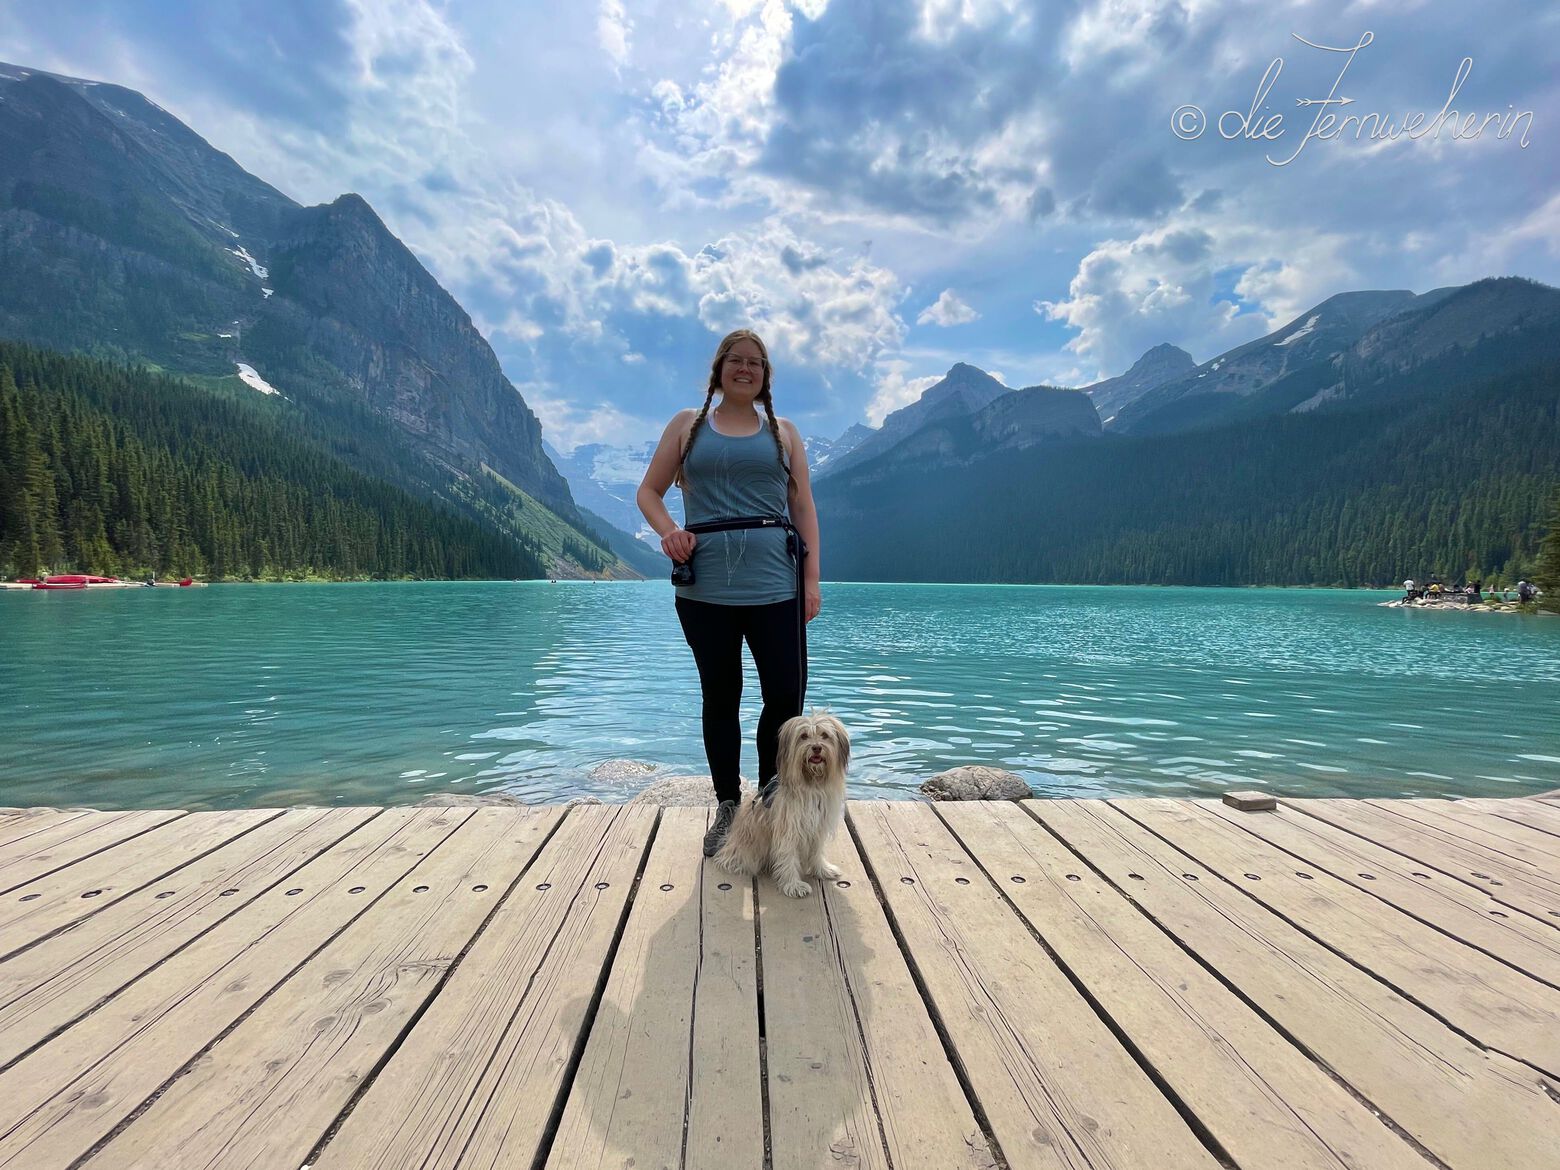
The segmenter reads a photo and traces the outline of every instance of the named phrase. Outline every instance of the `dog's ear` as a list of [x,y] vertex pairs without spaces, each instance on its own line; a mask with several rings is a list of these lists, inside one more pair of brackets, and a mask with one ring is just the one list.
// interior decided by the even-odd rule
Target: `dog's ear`
[[793,778],[799,775],[798,746],[804,736],[807,720],[801,716],[789,718],[781,727],[778,734],[777,757],[776,767],[779,778]]
[[841,721],[831,714],[826,713],[820,717],[833,732],[838,744],[838,767],[841,774],[845,773],[848,768],[851,747],[849,733]]

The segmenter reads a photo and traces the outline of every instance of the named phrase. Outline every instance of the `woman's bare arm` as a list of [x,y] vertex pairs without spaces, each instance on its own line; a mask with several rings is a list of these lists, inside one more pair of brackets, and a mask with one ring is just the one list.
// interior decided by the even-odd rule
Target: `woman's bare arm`
[[655,532],[660,536],[663,552],[675,561],[686,561],[692,554],[697,538],[683,529],[672,517],[664,502],[664,496],[675,481],[688,431],[697,412],[691,409],[678,412],[666,427],[636,494],[638,507]]
[[780,419],[782,432],[785,437],[790,458],[792,480],[789,491],[789,508],[792,521],[808,547],[809,553],[803,563],[803,581],[807,620],[812,620],[821,609],[821,540],[817,513],[810,482],[810,474],[806,459],[805,446],[798,430],[788,419]]

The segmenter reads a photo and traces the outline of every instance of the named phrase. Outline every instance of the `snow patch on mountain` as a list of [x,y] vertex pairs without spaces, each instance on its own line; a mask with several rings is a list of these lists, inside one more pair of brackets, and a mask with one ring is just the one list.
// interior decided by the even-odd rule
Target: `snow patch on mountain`
[[237,367],[237,376],[248,386],[264,394],[280,396],[280,392],[263,379],[253,367],[244,363],[235,363]]
[[240,245],[236,248],[227,249],[230,253],[242,260],[250,269],[257,279],[264,280],[268,278],[269,272],[267,268],[259,264],[247,251],[244,246]]
[[1287,346],[1313,332],[1319,320],[1319,315],[1312,315],[1300,329],[1274,344],[1278,346]]

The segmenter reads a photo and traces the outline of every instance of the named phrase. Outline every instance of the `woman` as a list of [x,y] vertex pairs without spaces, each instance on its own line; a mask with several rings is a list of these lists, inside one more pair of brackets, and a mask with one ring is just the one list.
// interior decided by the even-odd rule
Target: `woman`
[[[703,701],[703,737],[719,807],[703,845],[706,857],[716,854],[739,804],[741,645],[746,639],[759,676],[764,701],[757,733],[760,787],[775,775],[779,727],[801,711],[806,682],[805,627],[821,610],[819,531],[802,439],[793,423],[774,414],[768,353],[759,336],[745,328],[725,336],[715,352],[703,407],[681,411],[668,423],[637,494],[637,503],[673,562],[692,565],[693,582],[676,588],[676,611],[699,672]],[[683,490],[686,523],[698,529],[715,520],[788,516],[807,550],[802,559],[802,614],[798,614],[796,563],[790,551],[793,537],[783,526],[732,528],[697,535],[673,521],[663,497],[675,481]]]

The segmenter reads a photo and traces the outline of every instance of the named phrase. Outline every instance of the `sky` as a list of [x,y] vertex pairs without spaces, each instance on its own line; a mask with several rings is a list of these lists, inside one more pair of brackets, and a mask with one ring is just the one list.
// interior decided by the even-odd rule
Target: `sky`
[[831,437],[911,402],[960,360],[1014,385],[1080,386],[1122,373],[1150,347],[1170,341],[1202,361],[1284,325],[1330,294],[1360,289],[1431,289],[1504,274],[1560,283],[1560,5],[1522,2],[1150,0],[574,0],[0,0],[0,61],[128,86],[161,105],[253,173],[305,205],[359,192],[471,315],[556,447],[651,442],[678,408],[699,405],[717,340],[733,327],[756,328],[772,351],[776,408],[810,435]]

